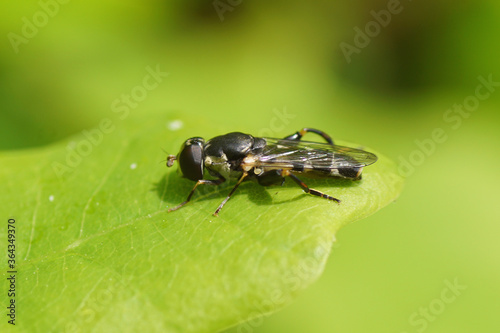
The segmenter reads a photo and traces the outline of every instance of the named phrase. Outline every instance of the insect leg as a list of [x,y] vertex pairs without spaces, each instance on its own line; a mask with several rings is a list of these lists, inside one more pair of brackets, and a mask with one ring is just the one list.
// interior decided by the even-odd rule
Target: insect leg
[[332,197],[317,190],[311,189],[302,181],[288,170],[284,170],[281,172],[282,176],[288,176],[294,180],[304,191],[304,192],[317,196],[340,203],[340,200],[336,198]]
[[238,181],[229,194],[223,201],[216,210],[213,215],[216,216],[218,216],[218,214],[228,200],[238,187],[240,184],[248,174],[245,172],[244,172]]
[[315,133],[323,137],[329,144],[334,145],[333,141],[329,135],[328,135],[324,132],[316,129],[308,128],[304,128],[295,133],[284,138],[284,139],[293,140],[300,140],[306,133],[310,132]]
[[203,184],[210,185],[219,185],[225,181],[225,179],[221,175],[220,178],[215,180],[198,180],[194,187],[191,191],[186,200],[177,206],[168,210],[168,212],[174,211],[179,209],[189,202],[195,191],[198,186]]

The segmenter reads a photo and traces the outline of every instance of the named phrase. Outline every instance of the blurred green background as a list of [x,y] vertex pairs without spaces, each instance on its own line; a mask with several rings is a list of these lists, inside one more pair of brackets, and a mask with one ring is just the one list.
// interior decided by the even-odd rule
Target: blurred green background
[[[307,3],[300,1],[150,1],[69,2],[45,0],[26,3],[4,3],[0,23],[3,39],[0,54],[0,150],[13,150],[43,146],[97,125],[104,117],[117,117],[112,105],[142,83],[150,68],[170,73],[131,108],[131,112],[144,115],[170,112],[213,119],[211,126],[222,132],[235,130],[283,137],[305,126],[320,128],[336,138],[365,144],[397,160],[407,180],[405,190],[397,202],[373,216],[341,230],[323,276],[292,305],[279,312],[232,329],[227,332],[500,332],[500,212],[498,208],[499,163],[500,77],[500,3],[493,1],[352,1],[347,4],[330,1]],[[494,82],[485,87],[484,80]]]

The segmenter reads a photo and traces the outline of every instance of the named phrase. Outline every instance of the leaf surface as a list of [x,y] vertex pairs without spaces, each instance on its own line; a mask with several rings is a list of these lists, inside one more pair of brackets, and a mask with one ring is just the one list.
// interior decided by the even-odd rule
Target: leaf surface
[[[178,211],[167,213],[168,209],[184,201],[194,184],[166,167],[163,149],[175,155],[182,142],[192,136],[212,137],[219,134],[204,121],[183,118],[182,129],[175,115],[169,114],[146,119],[111,120],[111,125],[85,131],[69,140],[39,149],[0,153],[1,215],[6,220],[11,217],[16,219],[17,330],[29,332],[67,331],[72,332],[156,331],[167,332],[213,332],[274,311],[291,302],[300,291],[316,280],[322,271],[338,229],[348,223],[366,217],[395,200],[401,191],[403,182],[394,163],[375,151],[380,160],[364,170],[362,182],[302,179],[310,186],[342,200],[341,205],[306,194],[289,179],[284,186],[264,188],[253,182],[244,182],[217,217],[211,215],[233,186],[234,182],[217,187],[201,186],[190,203]],[[1,228],[2,248],[6,248],[6,228]],[[2,304],[8,304],[7,294],[2,292]],[[339,141],[342,145],[357,146]]]

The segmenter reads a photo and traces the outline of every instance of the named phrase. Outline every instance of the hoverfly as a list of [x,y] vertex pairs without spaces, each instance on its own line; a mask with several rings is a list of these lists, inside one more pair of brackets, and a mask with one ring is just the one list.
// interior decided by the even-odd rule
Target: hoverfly
[[[215,137],[207,141],[200,137],[194,137],[185,141],[177,155],[168,155],[166,166],[171,167],[177,159],[179,163],[182,176],[196,182],[186,200],[177,206],[167,211],[174,211],[182,207],[190,201],[198,185],[219,185],[229,179],[238,179],[236,184],[216,210],[214,216],[218,214],[242,181],[253,179],[263,186],[284,183],[285,177],[289,177],[299,185],[304,192],[340,203],[339,199],[310,188],[295,175],[300,174],[312,178],[327,178],[331,177],[349,179],[355,181],[360,180],[363,167],[370,165],[377,161],[377,156],[364,150],[334,145],[333,141],[330,136],[320,130],[309,128],[305,128],[282,139],[257,137],[239,132],[234,132]],[[324,138],[327,143],[301,141],[302,136],[309,132],[315,133]],[[204,179],[204,170],[217,179]]]

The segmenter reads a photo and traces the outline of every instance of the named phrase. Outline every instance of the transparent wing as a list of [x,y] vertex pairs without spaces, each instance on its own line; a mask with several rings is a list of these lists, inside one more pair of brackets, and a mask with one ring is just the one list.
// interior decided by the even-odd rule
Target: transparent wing
[[263,166],[267,166],[275,168],[287,168],[291,167],[318,168],[332,169],[350,167],[362,167],[370,165],[377,161],[377,155],[360,149],[315,142],[270,138],[264,138],[267,144],[259,158],[259,164]]

